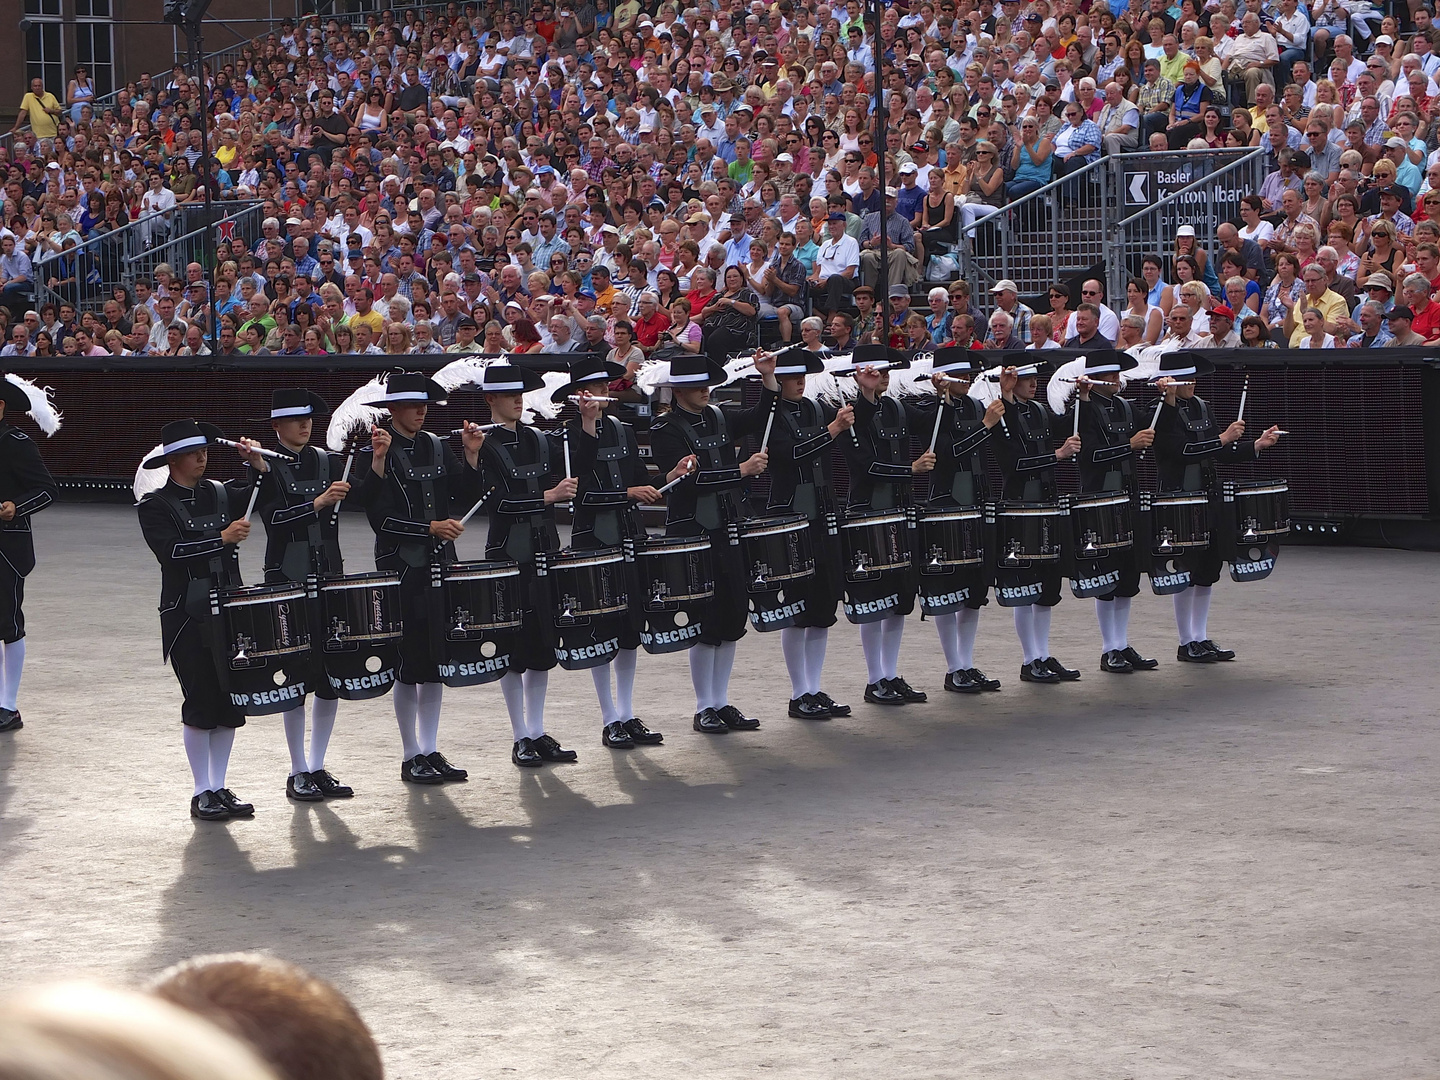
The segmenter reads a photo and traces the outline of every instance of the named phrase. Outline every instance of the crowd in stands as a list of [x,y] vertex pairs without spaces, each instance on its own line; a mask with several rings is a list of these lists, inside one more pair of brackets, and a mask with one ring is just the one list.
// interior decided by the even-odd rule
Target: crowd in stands
[[[847,347],[862,341],[1056,344],[1099,337],[1129,346],[1178,341],[1322,348],[1438,340],[1440,180],[1439,34],[1421,0],[1388,14],[1361,0],[1002,0],[896,0],[874,24],[859,0],[560,1],[514,10],[495,2],[370,13],[363,24],[312,17],[282,24],[197,80],[179,66],[101,99],[80,67],[60,100],[35,80],[7,145],[0,245],[0,316],[7,355],[151,355],[601,351],[634,370],[646,357],[701,351],[723,357],[758,338]],[[952,258],[987,215],[1104,155],[1222,146],[1264,148],[1272,169],[1238,222],[1149,258],[1124,297],[1075,295],[1058,283],[1042,313],[999,288],[988,319],[963,281],[949,280],[912,309],[910,293],[955,276]],[[195,261],[109,282],[87,261],[87,241],[132,226],[142,247],[163,242],[177,208],[209,200],[261,207],[259,236],[219,240],[213,269]],[[883,63],[883,147],[872,110],[875,51]],[[876,326],[881,293],[891,305],[892,327]],[[883,213],[888,249],[883,281],[879,248]]]

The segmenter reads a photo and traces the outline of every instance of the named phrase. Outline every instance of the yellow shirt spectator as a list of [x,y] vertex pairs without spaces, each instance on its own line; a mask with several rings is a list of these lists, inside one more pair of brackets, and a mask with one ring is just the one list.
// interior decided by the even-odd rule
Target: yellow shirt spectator
[[54,95],[44,90],[42,81],[37,78],[31,81],[31,91],[25,94],[21,101],[16,123],[16,129],[20,126],[21,118],[28,118],[30,126],[37,137],[43,139],[54,139],[58,131],[56,117],[63,112],[61,104]]
[[384,319],[380,312],[372,306],[370,310],[364,314],[358,312],[350,316],[345,320],[345,324],[352,327],[359,323],[364,323],[370,327],[376,339],[381,337],[384,326]]
[[1308,292],[1303,292],[1294,307],[1295,328],[1291,335],[1289,343],[1292,348],[1298,347],[1299,343],[1306,335],[1301,322],[1304,311],[1313,308],[1320,311],[1326,323],[1332,325],[1349,314],[1348,306],[1339,294],[1327,288],[1318,300],[1312,300]]

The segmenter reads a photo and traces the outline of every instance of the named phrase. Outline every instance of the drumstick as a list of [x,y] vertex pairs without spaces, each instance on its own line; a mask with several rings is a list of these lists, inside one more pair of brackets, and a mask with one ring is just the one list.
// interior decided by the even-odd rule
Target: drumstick
[[691,470],[687,468],[687,471],[680,476],[668,482],[658,489],[658,494],[664,494],[673,488],[689,475]]
[[[247,449],[247,452],[255,452],[264,457],[279,459],[283,459],[287,456],[261,447],[255,446]],[[231,447],[240,448],[240,443],[224,438],[214,438],[214,442]]]
[[460,520],[462,527],[475,514],[494,492],[497,488],[493,487],[485,492],[481,497]]
[[1079,433],[1080,419],[1080,409],[1081,403],[1077,393],[1075,403],[1075,407],[1072,437],[1078,437]]
[[778,394],[773,403],[763,434],[760,450],[762,454],[768,452],[768,441],[772,428],[778,406],[779,399]]
[[1242,389],[1242,394],[1240,400],[1237,417],[1237,422],[1243,422],[1246,400],[1248,393],[1248,387],[1249,377],[1247,373]]
[[1165,397],[1162,395],[1153,414],[1151,423],[1148,430],[1154,432],[1158,423],[1158,419],[1161,411],[1165,403]]
[[[352,467],[355,454],[355,450],[353,445],[349,453],[348,453],[340,482],[343,483],[348,482],[348,477]],[[340,511],[340,503],[337,502],[332,513],[332,525],[337,524]]]
[[928,452],[934,453],[942,423],[943,411],[948,399],[948,390],[938,398],[936,420],[932,432],[932,437],[930,441]]
[[261,484],[258,478],[252,489],[252,492],[247,509],[242,519],[248,522],[256,504],[260,490]]

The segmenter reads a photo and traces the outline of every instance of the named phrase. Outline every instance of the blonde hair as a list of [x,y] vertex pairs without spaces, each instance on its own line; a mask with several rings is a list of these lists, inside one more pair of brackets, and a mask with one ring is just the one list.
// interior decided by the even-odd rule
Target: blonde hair
[[40,988],[10,996],[0,1008],[0,1076],[7,1080],[277,1080],[252,1049],[215,1026],[186,1011],[150,995],[91,984],[70,983]]

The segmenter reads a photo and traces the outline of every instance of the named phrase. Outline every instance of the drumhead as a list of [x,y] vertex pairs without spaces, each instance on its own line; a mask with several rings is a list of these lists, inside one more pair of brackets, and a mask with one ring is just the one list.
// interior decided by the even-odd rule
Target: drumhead
[[1209,495],[1199,494],[1164,495],[1157,494],[1151,499],[1151,508],[1163,506],[1182,506],[1209,505]]
[[742,538],[752,538],[776,535],[781,535],[806,529],[809,525],[808,519],[802,516],[789,516],[780,518],[751,519],[739,524],[739,534]]
[[612,564],[625,561],[623,551],[617,547],[591,551],[564,551],[548,554],[547,559],[550,569],[557,570],[573,569]]
[[491,580],[519,576],[520,572],[518,564],[511,562],[470,562],[452,564],[442,569],[442,580],[453,581]]
[[360,589],[391,586],[399,587],[400,579],[397,574],[386,572],[374,572],[321,579],[319,587],[321,592]]
[[957,510],[949,509],[945,510],[921,511],[919,518],[920,523],[947,521],[970,521],[983,519],[983,512],[978,509],[969,509]]
[[637,547],[637,555],[642,557],[647,556],[661,557],[673,554],[680,554],[711,550],[711,541],[707,538],[671,538],[657,537],[642,541]]
[[870,526],[897,523],[908,523],[907,514],[882,511],[851,515],[842,523],[841,528],[865,528]]
[[1002,504],[997,508],[997,516],[1002,517],[1056,517],[1063,516],[1064,512],[1059,506],[1038,504]]
[[233,607],[303,600],[307,597],[306,589],[288,585],[272,586],[245,586],[221,592],[219,598],[222,607]]
[[1084,507],[1101,507],[1128,504],[1131,500],[1128,494],[1093,493],[1089,494],[1077,494],[1071,497],[1072,510]]
[[1240,483],[1236,485],[1234,493],[1237,496],[1252,496],[1288,493],[1288,482],[1256,482],[1254,483]]

